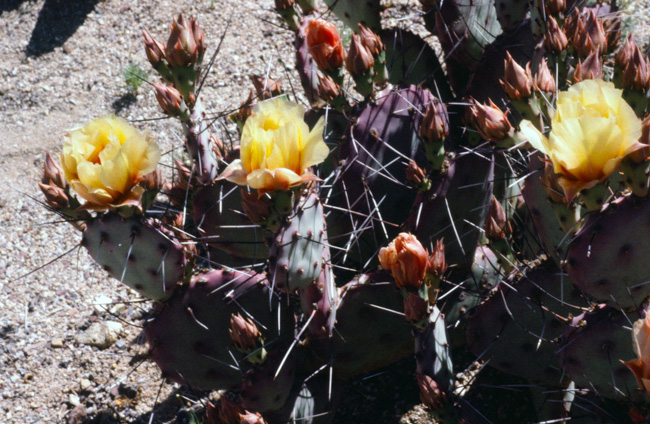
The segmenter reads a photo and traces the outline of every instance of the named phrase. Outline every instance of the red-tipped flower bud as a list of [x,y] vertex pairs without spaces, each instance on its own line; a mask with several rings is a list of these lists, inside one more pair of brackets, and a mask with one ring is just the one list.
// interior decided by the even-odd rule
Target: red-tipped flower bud
[[397,288],[403,287],[416,289],[420,287],[425,276],[428,256],[426,251],[418,240],[411,233],[400,233],[388,246],[381,249],[379,253],[379,260],[383,269],[390,270],[396,283]]
[[174,21],[170,30],[170,35],[165,48],[165,55],[171,67],[184,67],[192,65],[198,62],[201,54],[205,48],[203,45],[203,33],[195,19],[191,18],[189,26],[181,13],[176,21]]
[[365,75],[370,70],[371,70],[374,64],[374,59],[372,53],[362,44],[359,36],[355,34],[352,34],[351,42],[346,62],[346,69],[353,75]]
[[574,82],[579,82],[588,79],[595,79],[602,78],[603,75],[602,70],[602,62],[596,49],[583,61],[579,61],[576,67],[574,74]]
[[315,19],[310,21],[305,30],[306,34],[306,39],[310,54],[321,70],[326,71],[335,70],[341,67],[345,63],[346,53],[337,30],[334,25],[322,19]]
[[243,408],[240,405],[229,398],[225,394],[220,397],[220,404],[218,410],[218,418],[222,424],[238,424],[242,421],[240,417],[244,412]]
[[443,140],[449,135],[449,121],[446,105],[435,98],[427,107],[424,114],[419,130],[420,137],[426,142],[438,142]]
[[547,19],[547,30],[544,36],[544,44],[547,50],[558,53],[564,51],[568,44],[568,40],[564,30],[560,28],[556,21],[553,17],[549,16]]
[[340,87],[330,76],[324,75],[318,75],[317,97],[323,100],[327,101],[331,101],[340,95]]
[[634,54],[634,52],[638,47],[635,41],[632,33],[630,33],[622,47],[619,50],[615,56],[615,65],[624,70]]
[[548,12],[552,15],[558,15],[566,10],[566,0],[538,0],[538,7],[541,11],[545,7]]
[[593,9],[589,9],[586,16],[582,16],[577,22],[577,25],[573,39],[573,44],[574,48],[580,57],[585,57],[591,54],[591,52],[596,51],[601,55],[605,53],[608,45],[607,40],[607,36],[604,30],[602,22],[596,17],[596,13]]
[[427,263],[427,273],[439,279],[443,277],[447,269],[447,266],[445,256],[445,250],[444,239],[437,240],[435,245],[433,251],[428,258]]
[[46,203],[52,208],[56,210],[68,207],[69,200],[67,195],[64,189],[53,184],[44,184],[39,182],[38,184],[46,199]]
[[542,58],[539,64],[536,72],[533,79],[535,89],[541,91],[545,92],[552,93],[556,91],[556,85],[555,80],[546,62],[545,58]]
[[175,87],[162,84],[164,83],[153,82],[152,84],[155,89],[155,96],[160,106],[164,112],[171,116],[178,116],[183,111],[184,105],[181,93]]
[[52,184],[56,186],[64,189],[67,185],[62,169],[49,152],[46,152],[46,157],[44,163],[43,173],[41,182],[44,184]]
[[427,318],[428,312],[428,306],[427,302],[423,299],[416,293],[409,293],[408,297],[404,298],[404,309],[405,317],[409,322],[416,323],[421,321]]
[[417,165],[415,161],[410,161],[406,169],[406,178],[409,183],[414,187],[420,190],[427,190],[430,186],[430,182],[426,175],[425,171]]
[[244,319],[239,313],[231,315],[230,324],[231,327],[229,331],[235,347],[243,351],[249,351],[259,346],[259,341],[262,335],[254,323],[250,318]]
[[365,27],[361,24],[359,24],[359,33],[362,44],[370,51],[373,56],[377,56],[380,53],[385,50],[385,46],[378,35],[371,31],[369,28]]
[[504,210],[501,204],[494,195],[492,197],[490,205],[484,226],[486,237],[490,240],[496,241],[504,239],[507,234],[511,233],[512,229],[508,221]]
[[251,75],[250,77],[255,89],[258,98],[263,100],[278,96],[283,93],[282,85],[280,80],[275,80],[261,76],[255,75]]
[[500,81],[502,87],[510,99],[515,100],[520,100],[528,98],[532,95],[533,85],[530,69],[530,64],[527,64],[525,69],[518,64],[512,57],[509,52],[506,52],[506,58],[504,62],[504,79]]
[[143,30],[143,35],[145,47],[145,52],[150,63],[155,67],[165,56],[165,45],[155,39],[150,35],[148,31]]
[[482,104],[473,100],[470,109],[473,122],[481,137],[489,141],[498,142],[509,136],[512,130],[512,126],[507,117],[507,112],[505,113],[499,108],[489,98],[489,104]]
[[625,65],[622,78],[623,87],[642,92],[644,92],[648,89],[650,81],[649,80],[650,75],[647,61],[636,44],[637,43],[633,43],[632,55],[631,56]]
[[650,156],[650,114],[642,121],[642,133],[639,142],[647,146],[628,154],[627,158],[628,158],[634,162],[639,163],[647,161]]

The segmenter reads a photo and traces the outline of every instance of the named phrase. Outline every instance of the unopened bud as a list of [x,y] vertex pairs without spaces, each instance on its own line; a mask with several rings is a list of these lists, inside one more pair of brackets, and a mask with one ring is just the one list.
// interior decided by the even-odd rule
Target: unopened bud
[[610,13],[606,16],[602,18],[603,27],[606,35],[607,35],[607,48],[608,52],[615,50],[619,45],[622,34],[622,29],[623,23],[621,17],[623,11],[619,11]]
[[489,98],[489,105],[474,101],[470,107],[473,122],[481,137],[489,141],[498,142],[509,136],[512,130],[512,126],[507,117],[507,112],[505,113],[499,108]]
[[564,24],[562,29],[566,35],[568,42],[573,42],[575,37],[578,24],[578,22],[581,18],[581,14],[577,7],[574,7],[573,13],[570,13],[568,17],[565,19]]
[[560,28],[556,21],[553,17],[549,16],[546,21],[547,25],[547,30],[544,36],[544,44],[547,50],[552,52],[559,53],[565,50],[568,44],[568,40],[564,30]]
[[537,2],[540,10],[543,10],[544,6],[546,9],[551,15],[558,15],[566,10],[566,0],[542,0]]
[[536,91],[537,90],[550,93],[554,93],[556,90],[556,85],[555,80],[546,62],[545,58],[542,58],[538,66],[535,74],[533,80]]
[[64,189],[53,184],[44,184],[39,182],[38,184],[46,199],[46,203],[52,208],[56,210],[62,209],[68,207],[69,201],[68,197]]
[[139,184],[143,187],[148,190],[160,190],[163,186],[163,181],[162,174],[158,166],[154,171],[144,176],[142,180]]
[[359,34],[361,41],[362,45],[368,49],[372,55],[376,57],[380,53],[385,50],[385,46],[381,40],[379,36],[369,29],[361,24],[359,24]]
[[602,78],[603,75],[602,70],[602,62],[600,58],[597,50],[593,50],[589,55],[583,62],[579,61],[576,67],[574,74],[574,82],[579,82],[588,79],[595,79]]
[[353,75],[364,75],[371,69],[374,64],[374,59],[372,53],[362,44],[359,36],[355,34],[352,34],[351,42],[346,62],[346,69]]
[[154,68],[165,56],[165,45],[152,37],[148,31],[143,30],[143,35],[145,47],[145,52],[149,61]]
[[240,414],[241,416],[244,412],[243,408],[240,405],[229,398],[225,394],[220,397],[220,404],[218,410],[218,418],[222,424],[239,424],[241,421]]
[[235,347],[245,352],[249,351],[259,346],[259,342],[262,335],[254,323],[250,318],[244,319],[239,313],[231,315],[230,324],[231,327],[229,331]]
[[520,100],[529,98],[532,94],[533,86],[532,78],[530,68],[530,64],[527,64],[525,69],[518,64],[512,57],[509,52],[506,52],[506,58],[504,61],[504,79],[500,81],[502,87],[510,99],[515,100]]
[[638,46],[635,41],[632,33],[630,33],[622,47],[619,50],[615,56],[615,65],[624,70],[633,57],[634,53],[638,48]]
[[592,9],[588,9],[586,16],[582,17],[577,21],[577,25],[573,40],[573,44],[574,48],[580,57],[585,57],[591,54],[591,52],[596,51],[601,55],[605,53],[607,49],[607,37],[601,21],[596,16],[596,12]]
[[425,276],[428,254],[416,237],[409,233],[400,233],[388,246],[381,249],[379,253],[379,260],[383,269],[390,270],[396,283],[397,288],[411,288],[418,289],[421,285]]
[[445,256],[445,250],[444,239],[437,240],[432,253],[429,256],[427,262],[427,273],[430,274],[436,278],[441,279],[444,275],[447,269],[447,266]]
[[181,93],[176,88],[157,82],[153,82],[152,84],[155,90],[155,96],[160,106],[167,115],[171,116],[179,116],[184,111],[185,107]]
[[43,173],[41,181],[44,184],[51,184],[64,189],[67,185],[62,169],[58,163],[54,159],[49,152],[46,152],[46,155],[44,163]]
[[240,414],[240,419],[239,424],[266,424],[266,423],[261,415],[262,414],[247,411],[246,410],[244,414]]
[[511,229],[504,210],[501,204],[494,195],[492,197],[484,227],[486,237],[490,240],[496,241],[504,239],[507,234],[511,233]]
[[419,190],[425,191],[429,189],[431,185],[430,180],[426,176],[425,171],[417,165],[415,161],[410,161],[406,169],[406,178],[409,183],[414,187]]
[[210,144],[215,155],[218,161],[220,161],[224,158],[226,153],[226,149],[222,142],[221,141],[217,136],[216,134],[211,134],[210,137]]
[[446,105],[435,98],[427,107],[424,114],[419,130],[420,137],[426,142],[437,142],[442,141],[449,135],[449,120]]
[[[170,35],[165,48],[165,55],[171,67],[186,67],[196,63],[199,58],[199,46],[194,35],[198,35],[198,40],[202,40],[203,34],[195,20],[191,18],[189,26],[185,20],[182,12],[176,21],[174,21],[170,30]],[[194,34],[194,30],[199,30],[201,34]]]
[[255,88],[257,94],[257,98],[262,99],[269,99],[281,95],[283,92],[282,86],[280,80],[275,80],[261,76],[255,75],[251,75],[250,77],[253,84]]
[[623,87],[642,92],[644,92],[648,89],[650,81],[649,80],[650,74],[649,76],[648,64],[646,58],[642,54],[639,48],[637,47],[634,52],[632,58],[628,63],[623,73]]
[[241,191],[242,203],[242,209],[252,223],[258,224],[265,221],[271,215],[271,202],[267,196],[260,196],[243,190]]
[[404,312],[406,320],[412,323],[417,323],[422,321],[427,318],[428,314],[428,303],[417,294],[411,292],[404,300]]
[[443,408],[446,402],[446,396],[437,383],[429,376],[416,371],[416,377],[420,392],[420,398],[423,404],[432,410],[438,410]]
[[321,99],[327,101],[332,101],[340,95],[340,87],[330,76],[326,75],[320,75],[319,73],[318,77],[317,96]]
[[337,30],[334,25],[322,19],[312,19],[305,29],[306,39],[310,54],[321,70],[326,71],[330,71],[338,69],[345,63],[346,53]]

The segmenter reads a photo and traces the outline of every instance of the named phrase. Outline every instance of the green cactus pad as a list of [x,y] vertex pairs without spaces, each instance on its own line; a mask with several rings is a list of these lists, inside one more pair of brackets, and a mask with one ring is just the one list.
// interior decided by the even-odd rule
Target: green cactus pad
[[504,372],[522,377],[537,383],[559,385],[563,379],[560,364],[555,355],[559,347],[556,340],[569,325],[560,318],[581,312],[577,307],[586,304],[575,292],[569,279],[552,266],[546,268],[539,268],[525,272],[525,277],[518,280],[516,276],[498,286],[491,298],[477,307],[467,326],[467,342],[473,354],[485,360],[492,366]]
[[268,249],[263,240],[265,233],[259,226],[252,224],[242,210],[239,186],[227,181],[217,181],[212,184],[201,188],[195,196],[193,214],[194,220],[202,241],[208,248],[212,261],[224,261],[223,252],[235,258],[243,258],[247,263],[254,262],[260,262],[268,258]]
[[135,218],[125,219],[116,214],[107,214],[89,222],[83,233],[81,245],[85,247],[93,259],[113,277],[135,290],[143,296],[157,301],[169,298],[184,275],[186,261],[182,246],[179,242],[159,228],[155,228],[149,221],[143,221]]
[[585,313],[574,318],[572,325],[562,336],[563,345],[558,351],[558,355],[562,369],[576,384],[578,388],[583,388],[594,392],[598,397],[617,398],[643,398],[633,373],[620,361],[628,361],[636,358],[633,348],[631,325],[639,316],[635,313],[626,315],[615,309],[609,307],[594,313]]
[[214,270],[195,276],[189,285],[179,288],[168,302],[158,306],[156,317],[146,325],[145,332],[150,348],[151,359],[159,366],[165,376],[178,383],[187,385],[195,389],[207,390],[236,389],[240,386],[247,362],[243,360],[244,354],[233,347],[229,329],[229,321],[232,314],[238,313],[253,320],[267,342],[278,339],[279,335],[293,335],[294,321],[288,308],[282,308],[278,314],[278,298],[270,294],[268,282],[263,275],[236,271]]
[[297,289],[307,287],[319,279],[323,265],[323,256],[325,233],[323,207],[318,198],[314,193],[298,200],[293,213],[287,219],[286,223],[273,238],[273,244],[270,250],[270,267],[269,276],[272,287],[288,292],[292,292]]
[[627,197],[615,201],[605,212],[591,215],[577,234],[568,249],[567,262],[567,271],[578,288],[602,302],[618,308],[626,309],[638,307],[650,293],[650,269],[648,262],[650,251],[650,200]]
[[356,31],[360,23],[377,33],[381,30],[380,13],[380,0],[365,0],[361,1],[349,0],[323,0],[339,19],[340,19],[350,28]]

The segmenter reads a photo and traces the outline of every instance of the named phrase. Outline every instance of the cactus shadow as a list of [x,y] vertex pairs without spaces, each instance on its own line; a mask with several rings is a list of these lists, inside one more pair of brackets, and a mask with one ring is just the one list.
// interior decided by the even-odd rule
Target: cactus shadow
[[113,109],[114,113],[118,114],[129,107],[137,101],[137,98],[135,94],[130,92],[124,94],[115,100],[111,105],[112,109]]
[[25,0],[3,0],[0,4],[0,16],[5,12],[14,10],[20,7],[21,4],[25,2]]
[[[26,56],[39,56],[52,51],[57,47],[62,46],[76,31],[84,22],[88,14],[92,11],[99,0],[78,0],[74,1],[66,0],[46,0],[38,16],[37,22],[32,32],[30,40],[26,50]],[[19,0],[9,0],[9,4],[16,3]]]

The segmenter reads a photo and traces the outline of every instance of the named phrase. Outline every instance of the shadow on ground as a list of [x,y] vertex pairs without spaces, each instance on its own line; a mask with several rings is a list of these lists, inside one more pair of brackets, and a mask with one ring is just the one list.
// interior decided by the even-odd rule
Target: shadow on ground
[[[39,56],[52,51],[57,47],[62,46],[69,37],[73,35],[76,31],[84,22],[88,14],[92,11],[99,0],[46,0],[45,3],[39,13],[37,22],[32,32],[30,40],[26,50],[27,56]],[[10,8],[13,4],[20,4],[20,0],[3,0],[8,3]],[[6,6],[0,6],[0,12],[4,10]],[[14,6],[13,9],[17,8],[19,6]]]

